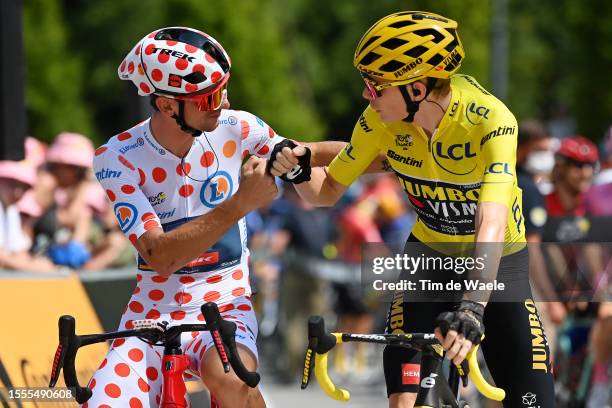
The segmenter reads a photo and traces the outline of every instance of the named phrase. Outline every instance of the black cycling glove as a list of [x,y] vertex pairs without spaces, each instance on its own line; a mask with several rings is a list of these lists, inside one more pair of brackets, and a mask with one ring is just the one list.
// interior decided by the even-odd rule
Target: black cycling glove
[[475,345],[479,344],[484,334],[484,326],[483,322],[484,306],[479,303],[467,300],[464,300],[460,302],[455,311],[449,312],[444,312],[439,315],[436,321],[436,326],[440,328],[443,336],[446,336],[449,330],[454,330],[461,334]]
[[[298,157],[298,164],[286,174],[279,176],[284,181],[296,184],[311,180],[311,168],[310,162],[311,154],[311,150],[305,146],[306,152],[303,156]],[[270,157],[267,164],[267,172],[270,174],[272,168],[272,164],[277,160],[276,157],[277,153],[281,152],[284,147],[292,149],[299,145],[288,139],[284,139],[283,141],[276,144],[272,150]]]

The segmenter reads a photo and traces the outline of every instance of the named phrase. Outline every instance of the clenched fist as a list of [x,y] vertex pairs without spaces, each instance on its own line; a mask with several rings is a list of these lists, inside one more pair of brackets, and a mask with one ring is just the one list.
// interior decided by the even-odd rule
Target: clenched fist
[[245,212],[249,212],[253,210],[264,206],[268,204],[276,197],[278,190],[272,176],[266,172],[266,168],[267,160],[262,158],[251,156],[247,162],[243,166],[241,170],[241,177],[239,187],[236,195],[241,205]]

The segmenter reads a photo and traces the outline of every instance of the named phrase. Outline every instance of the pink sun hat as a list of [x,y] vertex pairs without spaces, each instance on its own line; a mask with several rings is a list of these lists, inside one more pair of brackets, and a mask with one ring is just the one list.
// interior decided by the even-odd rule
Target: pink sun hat
[[85,136],[77,133],[73,133],[63,132],[56,136],[55,140],[48,149],[46,160],[50,163],[57,163],[71,165],[91,169],[94,155],[94,147],[92,142]]
[[14,161],[7,160],[3,161],[0,161],[0,178],[5,178],[15,180],[31,186],[35,184],[37,175],[36,172],[36,167],[30,162],[25,160],[19,161]]

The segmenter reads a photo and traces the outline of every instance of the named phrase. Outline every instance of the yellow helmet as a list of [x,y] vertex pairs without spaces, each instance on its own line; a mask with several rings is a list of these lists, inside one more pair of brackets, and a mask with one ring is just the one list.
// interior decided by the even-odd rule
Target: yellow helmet
[[393,13],[383,18],[373,25],[363,36],[357,46],[354,57],[353,64],[358,70],[370,76],[395,82],[410,83],[425,77],[448,78],[458,69],[465,55],[464,50],[456,30],[458,25],[456,21],[429,12],[411,11]]

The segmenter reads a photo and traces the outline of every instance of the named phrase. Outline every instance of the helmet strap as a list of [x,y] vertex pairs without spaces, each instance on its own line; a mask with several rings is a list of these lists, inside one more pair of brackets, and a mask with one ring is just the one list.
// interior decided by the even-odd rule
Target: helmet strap
[[178,115],[174,114],[172,117],[183,132],[191,134],[192,137],[199,137],[203,132],[190,126],[186,122],[184,116],[184,100],[178,100],[179,111]]
[[409,94],[407,90],[407,85],[398,87],[406,105],[406,110],[408,115],[402,120],[411,124],[414,120],[414,115],[418,112],[420,104],[423,100],[425,100],[430,93],[433,89],[438,79],[429,77],[427,80],[426,89],[424,98],[417,102],[412,99]]

